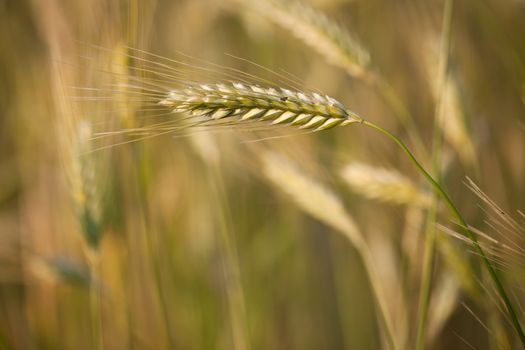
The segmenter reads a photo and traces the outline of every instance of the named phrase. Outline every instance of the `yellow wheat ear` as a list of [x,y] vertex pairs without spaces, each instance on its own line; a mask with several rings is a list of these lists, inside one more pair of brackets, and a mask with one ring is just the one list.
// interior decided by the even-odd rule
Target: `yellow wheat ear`
[[210,121],[226,119],[233,120],[237,122],[258,121],[266,121],[274,125],[286,124],[304,129],[319,131],[363,121],[359,116],[345,107],[342,103],[331,97],[314,93],[297,92],[282,88],[277,89],[239,83],[214,83],[210,84],[199,84],[185,88],[170,91],[165,98],[159,101],[160,105],[171,108],[173,112],[187,112],[198,118],[204,123]]
[[408,204],[423,207],[428,207],[431,202],[431,196],[417,187],[410,179],[395,170],[371,166],[363,163],[355,162],[346,166],[340,173],[343,178],[354,191],[367,198],[389,203],[398,204]]

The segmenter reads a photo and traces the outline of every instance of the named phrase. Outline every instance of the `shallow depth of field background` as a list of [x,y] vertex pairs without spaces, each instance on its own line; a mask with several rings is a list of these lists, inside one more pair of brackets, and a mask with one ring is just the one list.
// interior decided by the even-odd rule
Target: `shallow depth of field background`
[[[259,156],[276,151],[339,196],[371,246],[400,342],[410,349],[414,343],[424,235],[424,210],[414,230],[406,227],[414,208],[367,199],[350,189],[340,175],[342,168],[355,161],[395,169],[422,186],[421,177],[387,138],[359,126],[340,127],[326,132],[249,142],[275,135],[287,135],[287,131],[228,131],[166,135],[90,153],[79,160],[78,131],[83,127],[102,130],[117,118],[131,126],[136,115],[124,105],[74,102],[72,86],[97,86],[99,77],[84,69],[86,56],[103,64],[104,52],[89,45],[105,47],[126,65],[126,45],[172,58],[179,52],[270,78],[267,72],[224,53],[240,57],[304,82],[305,89],[318,89],[410,142],[391,109],[374,89],[324,60],[317,52],[261,14],[232,1],[196,0],[120,1],[0,0],[0,329],[0,349],[378,349],[382,344],[367,277],[357,254],[345,237],[304,212],[288,195],[265,178]],[[454,0],[450,68],[460,88],[469,137],[476,151],[472,165],[461,161],[456,148],[445,142],[442,149],[444,174],[442,182],[470,224],[488,233],[506,234],[502,228],[489,229],[481,201],[463,184],[469,175],[502,208],[513,215],[525,205],[525,2],[520,0]],[[304,0],[356,35],[407,107],[430,151],[435,111],[431,62],[437,62],[444,1],[402,0]],[[459,248],[478,293],[467,291],[438,248],[431,296],[444,295],[442,304],[430,308],[428,325],[434,332],[428,339],[429,349],[504,349],[517,340],[478,261],[466,245],[439,231],[438,236]],[[520,299],[523,265],[512,265],[514,298]],[[458,230],[443,207],[435,222]],[[74,172],[81,173],[84,184],[75,183]]]

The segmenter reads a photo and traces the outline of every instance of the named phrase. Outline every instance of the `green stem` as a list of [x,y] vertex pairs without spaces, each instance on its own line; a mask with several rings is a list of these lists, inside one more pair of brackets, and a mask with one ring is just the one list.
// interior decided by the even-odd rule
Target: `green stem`
[[510,299],[507,294],[499,277],[478,241],[476,234],[469,229],[467,224],[458,210],[448,195],[441,186],[434,179],[421,165],[403,142],[395,136],[385,129],[371,122],[364,121],[361,123],[384,134],[398,145],[404,152],[419,171],[431,185],[436,192],[445,202],[450,211],[459,222],[463,230],[464,235],[471,240],[477,252],[481,258],[495,286],[498,293],[506,307],[508,314],[523,346],[525,347],[525,334],[522,329],[520,322]]
[[426,322],[430,300],[433,269],[434,265],[436,236],[435,228],[433,226],[437,213],[437,201],[434,200],[432,206],[429,210],[427,217],[426,226],[427,227],[424,248],[424,255],[423,268],[421,280],[419,297],[417,321],[416,350],[423,350],[425,345],[426,326],[427,322]]

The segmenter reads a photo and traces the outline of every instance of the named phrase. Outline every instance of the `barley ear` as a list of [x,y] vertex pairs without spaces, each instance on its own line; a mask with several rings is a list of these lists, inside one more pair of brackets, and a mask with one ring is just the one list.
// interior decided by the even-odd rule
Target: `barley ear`
[[356,113],[349,110],[340,102],[330,96],[289,90],[282,88],[264,87],[239,83],[212,83],[189,86],[185,89],[172,90],[158,103],[175,112],[191,114],[198,123],[213,123],[218,125],[232,121],[236,123],[246,124],[256,122],[271,125],[286,125],[316,131],[320,131],[363,121]]

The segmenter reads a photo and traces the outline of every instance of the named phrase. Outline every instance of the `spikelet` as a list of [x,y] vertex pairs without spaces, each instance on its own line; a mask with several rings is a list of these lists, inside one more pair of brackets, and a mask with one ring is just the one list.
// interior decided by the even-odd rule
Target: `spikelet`
[[395,170],[376,167],[361,163],[351,163],[342,170],[341,175],[354,191],[368,198],[388,203],[418,205],[416,206],[427,207],[431,202],[431,195],[422,191],[410,180]]
[[284,28],[290,31],[299,39],[325,57],[329,62],[342,68],[351,76],[368,80],[372,78],[370,68],[371,64],[370,55],[355,38],[354,38],[344,29],[320,12],[299,1],[291,1],[273,0],[267,1],[247,0],[257,11]]
[[297,126],[301,129],[312,129],[316,131],[326,130],[337,126],[341,126],[363,121],[358,115],[345,108],[343,104],[333,98],[315,93],[306,93],[293,91],[282,88],[278,89],[261,87],[257,85],[248,85],[240,83],[215,83],[213,84],[199,84],[183,89],[169,91],[165,99],[161,100],[158,104],[171,108],[173,112],[185,112],[193,115],[204,123],[208,122],[234,119],[238,122],[268,122],[273,125],[283,125]]

